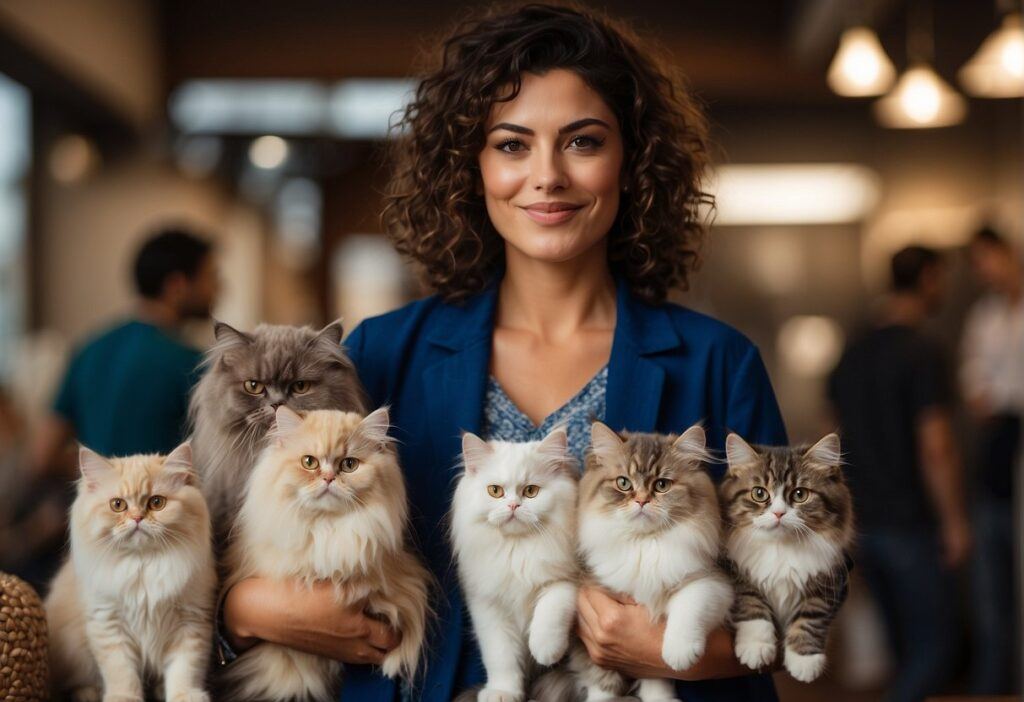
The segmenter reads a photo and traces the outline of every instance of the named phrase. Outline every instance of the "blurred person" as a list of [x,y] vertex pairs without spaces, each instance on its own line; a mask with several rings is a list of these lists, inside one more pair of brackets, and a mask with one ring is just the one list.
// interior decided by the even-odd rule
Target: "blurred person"
[[1013,564],[1014,537],[1012,499],[1015,473],[1021,456],[1021,425],[1024,412],[1024,274],[1018,252],[994,230],[984,227],[971,240],[968,251],[972,271],[988,292],[970,311],[963,335],[961,381],[966,403],[977,426],[976,470],[971,488],[976,539],[972,571],[971,623],[974,642],[970,686],[974,694],[1006,694],[1014,687],[1013,673],[1014,649],[1018,647]]
[[943,349],[920,329],[925,321],[941,306],[945,292],[945,266],[942,257],[932,249],[912,245],[898,252],[892,259],[892,289],[874,326],[849,344],[829,381],[829,393],[838,415],[849,465],[848,476],[853,489],[860,533],[858,565],[883,614],[896,660],[896,675],[885,698],[889,702],[916,702],[941,690],[957,653],[957,624],[954,570],[964,562],[970,548],[970,529],[963,496],[962,471],[952,430],[951,415],[954,401],[948,363]]
[[33,451],[33,465],[37,473],[53,472],[72,438],[103,455],[120,456],[141,453],[169,453],[185,438],[188,397],[202,353],[181,339],[181,325],[189,319],[209,317],[219,284],[209,242],[182,229],[165,229],[144,242],[134,262],[134,279],[139,297],[133,316],[94,337],[74,354],[56,396],[52,412],[41,427]]

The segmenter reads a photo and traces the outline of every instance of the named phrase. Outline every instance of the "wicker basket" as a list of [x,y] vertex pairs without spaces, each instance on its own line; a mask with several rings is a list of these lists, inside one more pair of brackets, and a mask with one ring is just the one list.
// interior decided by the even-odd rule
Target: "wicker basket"
[[8,574],[0,573],[0,699],[9,702],[48,700],[48,668],[46,613],[38,596],[31,586],[18,578]]

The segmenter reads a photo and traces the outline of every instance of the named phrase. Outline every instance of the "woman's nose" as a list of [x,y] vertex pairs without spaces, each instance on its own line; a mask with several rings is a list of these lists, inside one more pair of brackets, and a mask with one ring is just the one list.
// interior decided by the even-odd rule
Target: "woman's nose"
[[544,151],[539,149],[536,151],[535,162],[533,166],[533,183],[535,191],[547,192],[568,187],[568,178],[560,154]]

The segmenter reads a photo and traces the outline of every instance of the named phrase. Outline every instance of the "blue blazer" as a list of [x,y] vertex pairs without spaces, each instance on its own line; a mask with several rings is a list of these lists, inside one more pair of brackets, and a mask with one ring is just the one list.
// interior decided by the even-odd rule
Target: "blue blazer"
[[[426,670],[415,690],[402,696],[426,702],[449,702],[459,691],[483,682],[485,675],[452,565],[446,522],[463,430],[479,432],[491,350],[497,286],[492,287],[457,306],[433,296],[361,323],[345,342],[374,406],[388,404],[409,491],[413,535],[441,585],[438,622],[430,638]],[[756,347],[737,331],[702,314],[671,304],[649,306],[634,298],[621,280],[617,292],[617,319],[609,365],[605,422],[614,428],[638,431],[677,432],[701,420],[706,424],[710,446],[722,450],[727,430],[735,430],[751,442],[773,445],[786,443],[785,431],[770,382]],[[753,675],[742,678],[679,684],[679,697],[690,702],[774,702],[776,698],[770,676]],[[395,684],[366,666],[347,666],[343,694],[344,701],[394,702],[400,696]]]

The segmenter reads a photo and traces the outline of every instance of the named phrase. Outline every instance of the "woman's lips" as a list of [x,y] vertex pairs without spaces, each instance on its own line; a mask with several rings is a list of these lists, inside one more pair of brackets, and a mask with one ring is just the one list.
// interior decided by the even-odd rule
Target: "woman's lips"
[[572,218],[578,213],[582,206],[569,203],[559,203],[538,203],[521,208],[527,216],[537,223],[544,225],[553,225],[560,224]]

